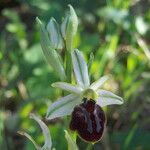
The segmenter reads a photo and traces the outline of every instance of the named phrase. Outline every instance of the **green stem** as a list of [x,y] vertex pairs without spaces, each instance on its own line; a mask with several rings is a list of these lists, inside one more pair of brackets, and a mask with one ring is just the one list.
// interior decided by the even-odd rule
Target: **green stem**
[[107,150],[111,150],[109,138],[108,131],[106,127],[105,132],[105,133],[102,140],[102,144],[104,145],[104,149]]
[[67,82],[70,83],[71,83],[71,79],[72,65],[71,52],[71,50],[67,50],[66,53],[66,70]]
[[86,149],[87,150],[91,150],[93,146],[91,143],[89,143]]

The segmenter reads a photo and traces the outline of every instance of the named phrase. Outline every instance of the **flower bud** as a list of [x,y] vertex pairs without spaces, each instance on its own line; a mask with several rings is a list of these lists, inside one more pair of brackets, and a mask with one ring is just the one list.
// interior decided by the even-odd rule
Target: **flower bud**
[[70,9],[69,13],[64,20],[61,27],[61,31],[64,39],[65,39],[66,43],[66,46],[67,50],[71,50],[73,45],[73,41],[77,31],[78,23],[78,19],[76,14],[72,6],[70,5],[68,5]]
[[69,15],[67,15],[64,19],[61,25],[61,32],[62,36],[64,39],[65,41],[66,39],[66,30],[69,18]]
[[60,31],[59,26],[55,19],[53,18],[51,18],[47,26],[47,30],[49,35],[50,41],[51,46],[55,49],[63,49],[64,43],[63,45],[63,41]]
[[63,65],[59,55],[55,49],[50,45],[49,38],[46,30],[44,26],[41,21],[37,18],[36,19],[36,20],[38,24],[40,29],[40,33],[41,45],[44,55],[46,58],[46,59],[48,62],[57,73],[61,80],[63,81],[67,78],[66,77]]

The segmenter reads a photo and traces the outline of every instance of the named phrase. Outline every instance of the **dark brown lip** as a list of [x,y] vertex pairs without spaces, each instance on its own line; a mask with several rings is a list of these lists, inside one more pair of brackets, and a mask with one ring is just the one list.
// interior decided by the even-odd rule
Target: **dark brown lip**
[[106,124],[106,119],[105,114],[101,107],[100,106],[96,104],[94,100],[88,100],[84,98],[82,103],[81,104],[76,106],[73,111],[72,114],[72,116],[70,124],[70,129],[77,132],[79,136],[80,137],[87,142],[96,142],[100,140],[102,138]]

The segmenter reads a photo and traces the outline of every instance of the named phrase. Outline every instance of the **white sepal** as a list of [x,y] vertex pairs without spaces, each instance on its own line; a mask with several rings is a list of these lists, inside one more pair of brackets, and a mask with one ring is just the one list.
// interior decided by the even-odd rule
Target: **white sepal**
[[109,78],[109,76],[104,76],[102,77],[90,85],[90,88],[94,90],[96,90],[102,86]]
[[84,88],[87,88],[88,87],[90,83],[88,73],[87,65],[84,59],[83,55],[79,50],[75,49],[76,50],[73,50],[72,54],[72,58],[74,71],[78,85],[79,85]]
[[64,82],[56,82],[51,85],[54,87],[56,87],[61,89],[64,90],[68,91],[72,93],[79,94],[81,93],[83,89],[81,87],[75,86],[71,84]]
[[46,115],[46,119],[49,119],[47,120],[53,119],[58,117],[62,117],[68,115],[70,115],[72,112],[74,107],[79,104],[81,100],[80,100],[79,96],[78,96],[74,94],[70,94],[66,96],[57,100],[56,102],[52,103],[49,107]]
[[98,93],[97,104],[101,106],[101,107],[109,105],[118,104],[119,105],[123,104],[123,99],[120,97],[109,91],[105,90],[98,90],[97,93]]
[[30,117],[36,121],[40,126],[42,130],[45,140],[44,146],[40,149],[42,150],[51,150],[52,144],[50,133],[48,128],[45,123],[36,116],[37,115],[31,114]]

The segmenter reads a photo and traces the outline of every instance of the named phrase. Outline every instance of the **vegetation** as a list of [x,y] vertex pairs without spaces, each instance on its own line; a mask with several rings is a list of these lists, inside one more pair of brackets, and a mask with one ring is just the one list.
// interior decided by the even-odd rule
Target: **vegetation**
[[[60,118],[49,121],[45,121],[45,116],[48,106],[58,98],[62,96],[62,91],[51,86],[52,82],[60,81],[58,74],[53,69],[45,60],[40,43],[40,36],[39,28],[35,20],[37,16],[46,24],[52,16],[61,24],[62,20],[66,13],[68,2],[72,5],[76,11],[79,21],[79,25],[77,34],[75,38],[74,46],[84,53],[86,60],[91,62],[90,77],[92,82],[96,80],[101,76],[111,74],[111,79],[103,87],[124,98],[124,104],[120,106],[115,106],[105,107],[104,110],[107,115],[107,129],[102,140],[94,145],[86,142],[77,137],[77,144],[80,149],[91,150],[108,149],[123,150],[146,150],[150,149],[149,139],[150,139],[149,117],[150,113],[149,109],[150,103],[150,56],[149,46],[150,32],[150,16],[149,1],[139,1],[122,0],[110,1],[112,0],[103,1],[95,0],[94,2],[90,0],[82,1],[74,0],[70,1],[54,0],[56,1],[40,0],[29,0],[25,1],[19,0],[1,0],[0,5],[0,149],[13,150],[19,150],[21,146],[25,150],[34,149],[34,145],[16,132],[20,130],[24,131],[31,135],[41,146],[44,142],[44,138],[39,127],[36,122],[29,118],[29,113],[35,113],[40,116],[49,128],[51,134],[53,146],[57,150],[67,150],[67,143],[66,139],[70,139],[69,143],[74,135],[69,136],[68,128],[71,117]],[[59,51],[63,58],[64,52]]]

